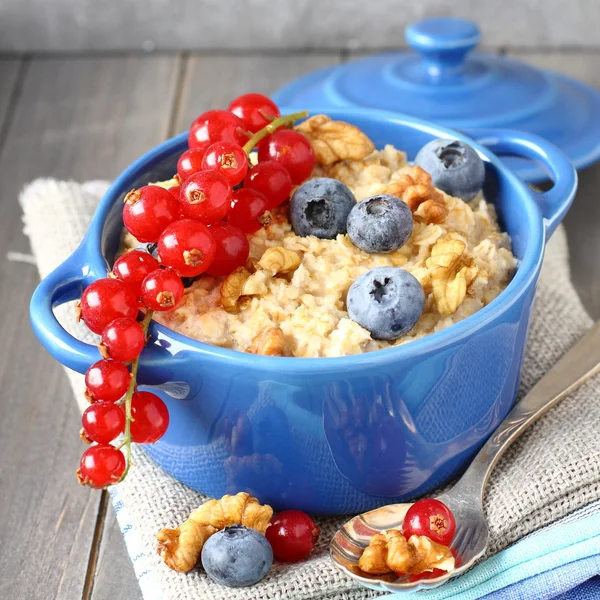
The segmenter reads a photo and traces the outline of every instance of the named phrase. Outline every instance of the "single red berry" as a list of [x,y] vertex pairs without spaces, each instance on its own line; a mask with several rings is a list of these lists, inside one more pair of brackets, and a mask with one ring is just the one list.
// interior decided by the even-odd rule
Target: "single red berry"
[[161,233],[168,225],[179,217],[179,205],[173,195],[166,189],[153,185],[149,185],[133,190],[126,195],[124,200],[123,217],[124,224],[128,231],[140,242],[156,242]]
[[264,195],[252,189],[242,188],[233,192],[232,204],[227,217],[227,221],[246,234],[253,233],[270,224],[272,217],[271,213],[267,210],[268,202]]
[[210,232],[215,242],[216,248],[215,256],[210,266],[207,271],[208,275],[219,276],[224,276],[229,274],[238,267],[244,265],[247,261],[249,254],[249,243],[245,234],[240,230],[229,223],[223,222],[219,222],[209,226]]
[[111,360],[100,360],[90,366],[85,375],[85,381],[86,389],[92,400],[100,400],[114,402],[123,397],[127,391],[131,380],[131,374],[124,364]]
[[120,318],[109,323],[103,331],[102,336],[102,342],[100,346],[101,352],[107,358],[122,362],[127,362],[135,360],[143,350],[146,341],[143,330],[139,322],[128,318]]
[[171,193],[178,201],[181,187],[180,185],[176,185],[169,188],[168,189],[169,193]]
[[95,333],[100,334],[109,323],[118,318],[123,317],[135,319],[138,312],[138,303],[136,295],[129,286],[119,280],[106,278],[98,280],[92,283],[84,290],[79,303],[80,316],[88,328]]
[[80,467],[78,471],[78,478],[82,484],[86,484],[96,488],[101,488],[118,482],[125,470],[126,466],[125,457],[121,451],[109,444],[98,444],[90,447],[85,450],[80,461]]
[[273,516],[265,534],[272,547],[274,556],[280,561],[296,562],[307,558],[313,549],[319,538],[320,529],[307,514],[297,510],[287,510]]
[[290,175],[294,185],[298,185],[305,181],[310,175],[313,169],[315,162],[315,156],[310,141],[302,134],[296,131],[286,129],[277,131],[267,138],[267,142],[260,145],[258,152],[258,156],[259,162],[273,160],[279,163],[286,168]]
[[138,391],[133,394],[131,407],[132,417],[133,419],[130,426],[132,440],[137,443],[153,443],[162,437],[168,428],[169,420],[169,415],[168,410],[164,402],[156,395],[152,393],[144,391]]
[[254,133],[265,127],[274,119],[280,117],[280,112],[276,104],[266,96],[256,93],[249,93],[238,97],[231,102],[228,109],[242,121],[246,130]]
[[177,165],[177,173],[183,182],[189,177],[195,173],[202,170],[202,162],[205,152],[205,150],[201,148],[191,148],[182,153],[182,154],[178,160]]
[[148,275],[144,280],[142,284],[142,301],[148,308],[158,311],[167,311],[176,307],[182,300],[184,293],[184,286],[179,275],[171,269],[158,269]]
[[206,225],[196,220],[190,219],[181,219],[168,227],[159,238],[158,247],[158,252],[161,260],[164,265],[173,269],[183,277],[194,277],[204,272],[210,265],[214,257],[216,248],[215,243]]
[[425,536],[442,545],[449,546],[453,539],[456,527],[455,519],[451,511],[445,504],[438,500],[434,499],[424,499],[416,502],[411,506],[405,515],[402,529],[403,535],[408,539],[411,535]]
[[229,209],[232,197],[232,187],[226,178],[215,171],[201,171],[190,176],[181,186],[180,198],[181,212],[184,217],[198,220],[205,223],[212,223],[220,221],[225,217]]
[[248,158],[242,147],[233,142],[217,142],[210,146],[206,151],[203,161],[203,169],[216,172],[224,176],[233,187],[242,182],[248,171]]
[[112,402],[99,401],[94,403],[85,410],[82,416],[82,424],[84,432],[87,438],[92,441],[105,444],[110,442],[123,433],[125,424],[125,417],[122,409]]
[[290,197],[291,191],[293,186],[291,178],[286,168],[282,165],[274,161],[261,162],[250,169],[244,183],[244,188],[253,189],[263,194],[267,200],[269,209],[274,208],[282,203]]
[[139,298],[142,280],[151,272],[160,266],[157,260],[149,253],[141,250],[133,250],[123,255],[116,260],[113,266],[112,273],[116,278],[127,284]]
[[223,110],[211,110],[201,114],[192,124],[188,136],[188,142],[189,148],[197,148],[205,150],[212,144],[219,141],[223,141],[234,142],[241,146],[245,144],[249,138],[242,121],[231,112]]

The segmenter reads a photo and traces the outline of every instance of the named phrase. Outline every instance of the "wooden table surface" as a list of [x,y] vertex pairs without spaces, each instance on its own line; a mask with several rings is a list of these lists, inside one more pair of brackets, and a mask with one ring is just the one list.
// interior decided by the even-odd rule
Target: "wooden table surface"
[[[127,165],[151,147],[187,127],[193,118],[206,109],[226,106],[229,100],[244,91],[270,92],[300,74],[347,59],[343,52],[316,54],[278,52],[276,56],[264,53],[103,55],[68,57],[25,56],[0,58],[0,249],[2,342],[0,349],[0,457],[0,598],[19,600],[89,600],[136,600],[141,597],[107,494],[78,486],[74,474],[81,452],[79,412],[62,369],[39,345],[28,324],[28,301],[39,279],[35,266],[6,259],[9,252],[29,253],[29,244],[22,230],[17,194],[24,184],[40,176],[79,180],[114,178]],[[600,204],[597,188],[600,183],[600,165],[581,172],[580,191],[567,220],[574,279],[585,305],[595,318],[600,318]],[[564,72],[600,88],[600,52],[554,52],[546,51],[511,52],[531,64]]]

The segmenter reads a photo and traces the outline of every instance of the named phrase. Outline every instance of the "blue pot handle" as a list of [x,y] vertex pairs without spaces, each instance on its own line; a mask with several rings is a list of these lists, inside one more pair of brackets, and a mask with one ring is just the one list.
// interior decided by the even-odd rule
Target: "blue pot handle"
[[30,319],[34,332],[48,352],[57,360],[64,365],[83,374],[92,363],[100,359],[100,354],[96,346],[82,342],[74,337],[63,328],[54,316],[53,307],[79,298],[84,288],[97,278],[87,264],[81,260],[83,245],[79,249],[45,278],[41,282],[35,290],[30,303]]
[[501,129],[477,129],[468,132],[478,143],[486,147],[498,156],[514,156],[533,160],[543,165],[545,171],[550,173],[554,186],[547,192],[530,191],[537,204],[544,220],[547,236],[550,237],[567,212],[573,200],[577,187],[577,172],[566,155],[555,146],[541,137],[524,132]]

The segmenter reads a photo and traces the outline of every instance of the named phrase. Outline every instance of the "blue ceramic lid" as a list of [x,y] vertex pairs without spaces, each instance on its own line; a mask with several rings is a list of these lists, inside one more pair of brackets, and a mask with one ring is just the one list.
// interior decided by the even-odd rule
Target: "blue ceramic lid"
[[[480,41],[480,31],[472,21],[452,18],[440,18],[421,21],[406,28],[406,40],[413,51],[401,51],[375,55],[311,73],[288,84],[272,95],[277,104],[288,107],[346,107],[382,109],[411,115],[466,132],[479,128],[509,128],[535,133],[554,143],[566,153],[577,168],[583,168],[600,159],[600,93],[592,88],[562,75],[533,68],[517,60],[482,52],[471,52]],[[508,159],[521,177],[529,181],[540,181],[546,176],[530,163]]]

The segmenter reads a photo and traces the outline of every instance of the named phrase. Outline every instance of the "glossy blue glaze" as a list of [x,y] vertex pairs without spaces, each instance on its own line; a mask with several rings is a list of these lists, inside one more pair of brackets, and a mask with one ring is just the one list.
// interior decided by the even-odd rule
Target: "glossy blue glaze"
[[[485,53],[469,53],[479,43],[480,33],[475,24],[468,20],[452,18],[438,18],[421,21],[406,28],[406,40],[415,52],[399,51],[371,56],[305,75],[285,85],[272,96],[276,103],[291,106],[309,106],[381,109],[408,114],[468,132],[483,127],[504,127],[536,134],[552,142],[564,151],[577,168],[583,168],[600,159],[600,92],[565,76],[533,68],[517,60]],[[529,162],[507,157],[506,163],[526,181],[541,181],[547,178],[544,171]]]
[[[486,163],[486,195],[497,207],[502,224],[511,235],[520,266],[508,288],[482,311],[445,330],[409,344],[364,355],[335,358],[304,359],[257,356],[206,345],[152,324],[152,342],[143,354],[138,381],[161,395],[168,405],[171,422],[163,439],[145,449],[154,460],[179,480],[213,497],[246,489],[277,509],[296,508],[317,513],[342,513],[362,511],[428,491],[456,475],[510,409],[516,395],[532,301],[547,235],[552,232],[571,203],[576,187],[576,173],[562,153],[543,140],[521,133],[482,131],[482,141],[499,152],[539,158],[553,173],[557,184],[546,194],[533,194],[484,145],[474,145]],[[103,198],[86,237],[76,252],[40,284],[31,301],[31,324],[44,346],[62,363],[82,373],[99,355],[96,348],[73,340],[53,318],[51,307],[79,295],[84,285],[104,275],[115,254],[122,223],[120,215],[124,193],[146,182],[168,177],[174,171],[176,159],[187,145],[184,133],[160,145],[125,170]],[[357,124],[381,148],[386,142],[407,150],[410,158],[432,138],[453,137],[472,142],[448,130],[407,117],[387,113],[335,109],[327,112],[333,117]]]

